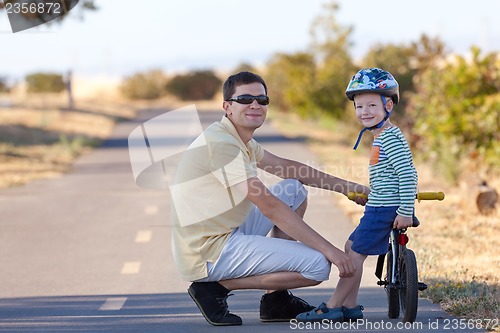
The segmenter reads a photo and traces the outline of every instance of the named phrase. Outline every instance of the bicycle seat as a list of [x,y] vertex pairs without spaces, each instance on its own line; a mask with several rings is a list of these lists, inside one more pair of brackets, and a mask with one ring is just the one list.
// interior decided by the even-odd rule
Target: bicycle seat
[[413,216],[413,222],[412,227],[418,227],[420,225],[420,221],[418,219],[414,214]]

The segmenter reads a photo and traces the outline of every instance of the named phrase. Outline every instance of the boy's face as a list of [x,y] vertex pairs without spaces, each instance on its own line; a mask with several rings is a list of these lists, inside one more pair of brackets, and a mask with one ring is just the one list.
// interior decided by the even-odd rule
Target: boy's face
[[[381,96],[375,93],[365,93],[363,94],[359,94],[354,96],[354,100],[357,120],[365,127],[370,127],[375,126],[381,122],[384,118],[386,114]],[[386,106],[387,110],[391,111],[393,107],[393,103],[391,99],[387,98]]]

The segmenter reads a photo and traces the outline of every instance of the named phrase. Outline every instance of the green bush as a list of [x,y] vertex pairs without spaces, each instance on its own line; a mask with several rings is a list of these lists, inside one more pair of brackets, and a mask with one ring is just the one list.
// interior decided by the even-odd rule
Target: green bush
[[266,76],[266,80],[268,85],[268,93],[270,97],[272,106],[286,112],[291,111],[295,112],[304,118],[311,116],[314,106],[314,101],[311,96],[315,81],[315,65],[313,55],[303,52],[299,52],[294,54],[275,54],[268,64],[268,72]]
[[288,54],[281,53],[274,56],[268,64],[267,81],[270,87],[270,96],[272,105],[286,111],[294,112],[305,118],[313,118],[318,119],[326,115],[339,119],[345,118],[345,106],[348,100],[345,96],[345,89],[351,77],[356,72],[348,51],[350,43],[349,41],[353,28],[341,25],[336,18],[339,7],[335,1],[324,5],[324,9],[321,15],[314,20],[311,26],[312,43],[310,47],[305,51]]
[[447,174],[452,175],[452,180],[457,182],[462,161],[470,163],[473,158],[477,166],[487,171],[500,167],[500,147],[498,143],[500,139],[500,91],[498,81],[500,77],[500,63],[497,59],[498,55],[494,53],[481,57],[479,48],[472,48],[472,59],[468,60],[460,55],[442,65],[431,67],[422,74],[416,87],[417,93],[412,97],[411,102],[413,115],[416,120],[415,132],[421,137],[418,145],[422,152],[427,152],[429,156],[440,160],[444,151],[448,152],[449,158]]
[[65,88],[65,86],[62,75],[53,73],[32,73],[34,74],[27,75],[25,79],[27,86],[27,91],[34,93],[57,93],[62,92]]
[[210,70],[206,70],[202,71],[196,71],[181,75],[174,76],[167,84],[165,89],[171,94],[182,100],[205,100],[212,99],[219,90],[220,92],[222,81]]
[[164,95],[165,95],[165,84],[167,80],[165,74],[160,70],[153,70],[143,73],[137,73],[124,79],[120,87],[120,90],[124,96],[130,99],[142,99],[149,100],[156,99]]

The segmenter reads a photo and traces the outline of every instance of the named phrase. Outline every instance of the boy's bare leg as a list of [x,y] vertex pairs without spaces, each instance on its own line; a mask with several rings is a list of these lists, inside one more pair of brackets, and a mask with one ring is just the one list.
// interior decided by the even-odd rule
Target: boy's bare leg
[[340,279],[334,292],[326,304],[328,308],[335,308],[343,306],[350,308],[357,306],[357,301],[359,289],[363,271],[363,264],[367,256],[358,253],[351,250],[352,241],[347,240],[345,247],[345,251],[351,256],[356,268],[355,276],[348,278],[340,278]]

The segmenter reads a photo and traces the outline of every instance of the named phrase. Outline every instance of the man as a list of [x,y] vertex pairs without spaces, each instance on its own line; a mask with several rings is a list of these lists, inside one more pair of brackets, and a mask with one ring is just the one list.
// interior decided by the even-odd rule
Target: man
[[[347,194],[350,190],[368,194],[369,188],[324,173],[302,163],[276,156],[262,148],[253,138],[254,131],[262,125],[266,117],[269,101],[265,81],[258,75],[248,72],[241,72],[229,77],[223,85],[225,115],[222,120],[211,125],[194,142],[182,157],[177,170],[172,193],[174,206],[173,213],[173,252],[178,267],[184,279],[193,282],[187,291],[211,325],[241,325],[241,318],[228,311],[226,300],[231,290],[244,289],[264,289],[268,292],[262,296],[260,307],[260,320],[265,321],[288,321],[300,313],[314,308],[304,301],[288,292],[288,289],[316,285],[329,278],[330,262],[336,265],[342,278],[354,275],[354,265],[345,253],[331,244],[303,221],[307,203],[307,192],[303,184]],[[268,189],[257,177],[257,167],[285,179]],[[366,204],[365,199],[357,198],[357,204]]]

